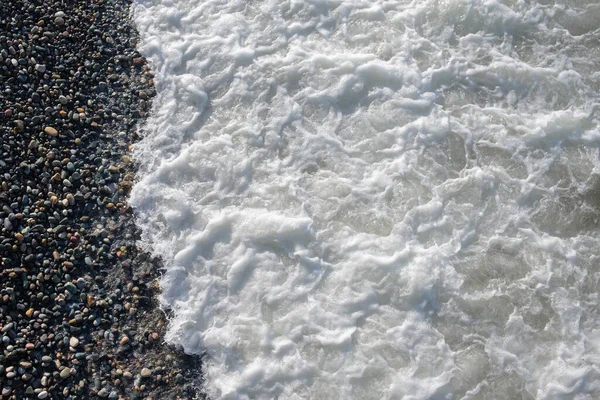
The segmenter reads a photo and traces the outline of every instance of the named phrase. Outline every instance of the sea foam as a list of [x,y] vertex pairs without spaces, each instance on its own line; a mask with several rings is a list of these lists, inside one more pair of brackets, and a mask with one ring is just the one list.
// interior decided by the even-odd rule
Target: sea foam
[[142,175],[131,194],[145,241],[165,262],[166,272],[161,282],[163,305],[175,311],[166,339],[190,353],[205,353],[205,391],[215,399],[600,399],[600,253],[599,249],[600,181],[598,102],[600,83],[600,8],[595,1],[439,0],[137,0],[133,15],[141,36],[139,49],[150,60],[157,91],[152,114],[144,126],[145,137],[134,150]]

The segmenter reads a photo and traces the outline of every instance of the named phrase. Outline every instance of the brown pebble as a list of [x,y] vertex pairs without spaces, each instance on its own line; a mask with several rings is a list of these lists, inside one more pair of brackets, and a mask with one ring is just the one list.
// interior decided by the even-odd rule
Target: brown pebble
[[24,127],[24,124],[22,120],[15,120],[14,123],[15,126],[14,129],[16,132],[20,132],[23,131]]
[[55,128],[47,126],[44,130],[45,133],[51,136],[57,136],[58,134],[58,132]]

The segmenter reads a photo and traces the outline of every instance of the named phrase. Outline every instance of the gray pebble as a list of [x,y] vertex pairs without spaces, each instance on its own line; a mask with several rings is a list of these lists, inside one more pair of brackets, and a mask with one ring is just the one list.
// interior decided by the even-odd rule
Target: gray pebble
[[12,322],[10,322],[3,327],[1,331],[3,333],[5,333],[13,329],[14,325],[14,323]]

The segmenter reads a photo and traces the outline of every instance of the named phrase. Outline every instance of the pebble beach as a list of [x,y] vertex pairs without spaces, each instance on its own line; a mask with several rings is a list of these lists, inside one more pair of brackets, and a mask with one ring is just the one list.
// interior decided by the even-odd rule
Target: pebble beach
[[600,251],[600,8],[598,0],[532,1],[488,0],[340,0],[308,1],[267,0],[0,0],[0,399],[153,399],[293,400],[468,399],[473,400],[600,399]]
[[2,399],[183,399],[202,398],[198,388],[201,359],[162,343],[168,317],[157,305],[158,283],[162,263],[138,247],[139,234],[127,196],[136,178],[136,167],[129,155],[138,137],[138,126],[148,113],[154,92],[149,66],[135,49],[137,36],[130,22],[129,1],[117,0],[65,1],[56,0],[36,1],[5,1],[0,8],[0,322],[0,394]]

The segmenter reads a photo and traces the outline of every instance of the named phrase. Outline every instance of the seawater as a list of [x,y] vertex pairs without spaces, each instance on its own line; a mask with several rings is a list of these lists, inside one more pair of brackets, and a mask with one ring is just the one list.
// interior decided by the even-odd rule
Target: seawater
[[139,50],[149,59],[158,93],[135,155],[142,168],[132,196],[145,243],[164,259],[166,270],[161,282],[163,305],[174,311],[166,340],[190,353],[206,353],[204,390],[214,399],[600,399],[600,161],[599,157],[600,3],[594,0],[136,0],[132,14],[141,35]]

